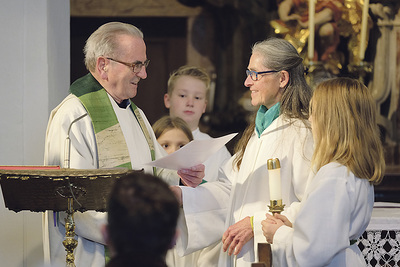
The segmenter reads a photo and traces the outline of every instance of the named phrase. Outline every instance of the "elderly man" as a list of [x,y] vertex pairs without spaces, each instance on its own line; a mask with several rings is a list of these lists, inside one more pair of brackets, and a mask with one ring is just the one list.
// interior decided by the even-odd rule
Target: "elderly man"
[[[146,46],[143,38],[143,34],[139,29],[132,25],[116,22],[110,22],[99,27],[88,39],[84,48],[85,56],[85,64],[90,73],[74,82],[70,88],[70,94],[51,113],[46,134],[45,165],[58,165],[79,169],[88,169],[122,167],[133,169],[144,169],[144,173],[150,173],[161,177],[170,185],[178,185],[180,177],[187,184],[194,187],[198,185],[204,176],[204,164],[175,172],[153,168],[144,164],[167,154],[157,142],[150,124],[141,109],[135,106],[131,99],[136,96],[139,81],[147,77],[146,67],[150,64],[146,54]],[[100,230],[100,226],[106,223],[106,214],[92,211],[75,214],[76,233],[79,244],[75,250],[75,260],[81,266],[105,266],[105,243]],[[46,212],[44,222],[44,246],[45,258],[51,266],[65,266],[65,252],[62,241],[65,235],[63,212],[59,217]],[[64,147],[66,139],[70,140],[70,149]]]

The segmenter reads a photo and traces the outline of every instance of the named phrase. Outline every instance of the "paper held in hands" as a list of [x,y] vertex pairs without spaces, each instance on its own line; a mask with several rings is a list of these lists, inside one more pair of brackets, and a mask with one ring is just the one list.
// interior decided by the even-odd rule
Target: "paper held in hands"
[[187,168],[203,163],[207,159],[213,154],[217,152],[220,149],[233,138],[238,134],[234,133],[222,137],[209,139],[205,140],[193,140],[181,148],[174,152],[164,157],[157,160],[152,161],[145,164],[151,166],[169,169],[176,170]]

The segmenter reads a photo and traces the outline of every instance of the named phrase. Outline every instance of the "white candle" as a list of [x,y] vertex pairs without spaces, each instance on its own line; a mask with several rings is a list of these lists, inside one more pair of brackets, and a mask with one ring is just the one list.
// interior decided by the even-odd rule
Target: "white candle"
[[270,200],[280,200],[282,199],[281,192],[281,185],[280,168],[280,164],[279,159],[275,158],[277,159],[269,159],[267,162],[268,171],[269,175],[269,184],[270,196]]
[[309,18],[308,22],[309,28],[308,49],[308,57],[310,61],[312,61],[314,57],[314,53],[315,33],[315,1],[317,0],[309,0]]
[[366,47],[367,37],[368,16],[369,6],[369,0],[364,0],[364,2],[362,14],[361,35],[360,38],[360,51],[359,55],[360,61],[363,61],[364,60]]

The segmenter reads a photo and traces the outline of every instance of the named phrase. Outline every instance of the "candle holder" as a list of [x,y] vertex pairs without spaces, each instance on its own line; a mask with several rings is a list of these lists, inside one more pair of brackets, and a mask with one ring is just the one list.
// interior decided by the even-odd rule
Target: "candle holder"
[[271,198],[270,203],[269,210],[272,214],[277,213],[281,214],[280,213],[284,210],[284,206],[282,203],[281,191],[281,187],[280,168],[281,168],[279,159],[277,158],[273,158],[275,159],[268,159],[267,162],[267,167],[269,174],[270,200]]
[[270,205],[268,205],[269,209],[269,213],[270,212],[273,214],[277,213],[279,214],[284,210],[284,206],[286,206],[282,203],[282,199],[278,199],[280,200],[270,200]]
[[318,77],[318,74],[326,72],[326,71],[322,62],[320,61],[305,60],[305,65],[307,69],[307,71],[306,80],[310,87],[314,88],[318,80],[317,75]]
[[350,64],[348,67],[348,71],[356,76],[360,82],[364,83],[365,77],[365,76],[373,71],[373,65],[369,62],[364,61],[360,61],[359,64]]

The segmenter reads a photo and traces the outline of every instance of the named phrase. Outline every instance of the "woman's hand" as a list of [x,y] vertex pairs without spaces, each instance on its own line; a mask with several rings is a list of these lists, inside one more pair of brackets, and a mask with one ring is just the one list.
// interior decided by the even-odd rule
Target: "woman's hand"
[[232,225],[227,229],[223,235],[222,239],[223,245],[223,250],[225,253],[228,249],[228,255],[238,255],[243,247],[254,235],[249,216],[248,216],[243,219]]
[[284,225],[289,226],[287,227],[292,227],[292,223],[288,220],[286,216],[278,214],[277,213],[273,216],[267,213],[266,215],[266,219],[261,222],[262,226],[263,234],[265,236],[266,240],[269,244],[273,244],[273,238],[278,228]]

